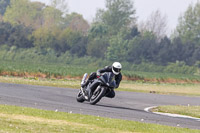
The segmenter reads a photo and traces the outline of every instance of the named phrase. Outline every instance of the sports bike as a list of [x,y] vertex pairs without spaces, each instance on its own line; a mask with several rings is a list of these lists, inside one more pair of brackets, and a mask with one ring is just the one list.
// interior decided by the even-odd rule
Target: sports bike
[[[93,105],[100,101],[102,97],[106,96],[110,91],[116,87],[115,76],[112,72],[106,72],[102,74],[101,75],[100,77],[93,80],[89,82],[89,84],[84,88],[82,88],[80,89],[76,98],[78,102],[82,102],[87,101],[91,104]],[[86,81],[87,73],[85,73],[82,79],[82,83],[84,83]]]

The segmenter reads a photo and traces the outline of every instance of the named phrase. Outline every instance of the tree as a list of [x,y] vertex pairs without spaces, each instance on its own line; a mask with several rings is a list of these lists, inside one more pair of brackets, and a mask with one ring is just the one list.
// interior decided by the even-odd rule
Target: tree
[[189,41],[195,43],[196,45],[200,45],[200,17],[199,19],[200,13],[200,2],[198,1],[193,7],[192,3],[185,12],[184,14],[179,17],[179,21],[174,34],[175,37],[180,37],[183,42],[185,42]]
[[125,61],[127,56],[128,46],[129,41],[128,40],[124,40],[122,35],[121,34],[117,34],[119,35],[113,36],[112,37],[109,42],[110,44],[109,48],[108,46],[107,54],[107,58],[112,61],[117,61],[115,60],[121,61]]
[[109,44],[107,38],[97,38],[99,37],[89,40],[87,47],[87,53],[88,55],[100,58],[104,58],[105,56],[106,51]]
[[67,29],[61,30],[55,34],[57,42],[58,48],[57,47],[57,52],[64,52],[69,51],[73,54],[75,54],[79,56],[81,56],[85,54],[86,52],[87,38],[83,36],[80,32],[74,31],[70,28],[65,28]]
[[3,17],[0,13],[0,22],[3,22]]
[[71,29],[65,29],[61,31],[59,32],[61,33],[57,34],[57,39],[60,50],[60,52],[65,52],[70,50],[71,48],[70,44],[71,45],[70,43],[69,45],[69,40],[68,36],[72,33]]
[[192,58],[194,64],[196,61],[196,63],[200,63],[200,46],[197,46],[194,52]]
[[183,52],[183,48],[184,42],[183,44],[182,40],[178,37],[174,39],[170,48],[170,55],[171,57],[170,62],[183,61],[181,60],[184,53]]
[[82,56],[86,55],[87,49],[86,50],[87,46],[88,41],[87,43],[88,40],[87,37],[82,37],[76,42],[77,43],[73,45],[70,51],[71,54],[74,54],[78,56],[78,57],[82,57]]
[[107,52],[107,48],[109,45],[108,29],[109,28],[105,25],[101,23],[93,23],[89,31],[88,36],[88,37],[87,54],[91,56],[99,57],[100,58],[104,58],[105,56],[106,50]]
[[169,63],[173,57],[172,56],[173,54],[171,50],[172,45],[171,40],[167,37],[165,35],[165,37],[161,39],[161,40],[158,44],[158,53],[159,54],[155,55],[155,63],[163,65],[167,65],[168,61]]
[[33,21],[30,22],[32,22],[31,27],[33,27],[35,29],[42,27],[44,24],[44,18],[43,11],[45,8],[46,7],[45,4],[44,4],[40,2],[33,2],[31,3],[32,9],[29,11],[33,13],[31,14],[30,14],[32,19],[33,16]]
[[44,22],[43,27],[53,28],[54,27],[60,27],[63,21],[62,12],[60,10],[56,9],[55,8],[51,6],[47,6],[43,11],[44,18]]
[[141,35],[142,36],[137,36],[130,40],[128,46],[127,55],[126,59],[130,62],[136,63],[138,64],[144,61],[148,62],[152,62],[155,61],[155,58],[158,53],[159,49],[158,48],[158,44],[157,44],[155,35],[151,32],[146,32]]
[[3,16],[5,12],[7,7],[9,6],[10,2],[10,0],[0,0],[0,15],[2,15]]
[[7,9],[4,15],[4,21],[9,22],[14,25],[21,24],[25,25],[26,26],[30,26],[34,28],[37,27],[42,24],[43,20],[42,19],[42,11],[45,5],[41,3],[37,2],[35,2],[33,3],[28,0],[11,0],[10,5]]
[[19,48],[28,48],[33,47],[33,43],[30,37],[30,36],[32,33],[32,29],[28,27],[26,27],[22,25],[13,26],[9,23],[1,22],[0,25],[0,45],[4,45],[5,44],[9,46],[15,46]]
[[107,36],[108,31],[108,27],[106,25],[99,23],[94,23],[91,27],[89,31],[89,38],[102,38],[106,36]]
[[151,14],[145,22],[141,22],[139,28],[141,29],[139,30],[143,32],[148,31],[154,33],[158,39],[159,40],[160,40],[164,37],[166,36],[167,26],[167,18],[166,16],[162,16],[161,12],[158,10],[156,11],[151,13]]
[[183,61],[188,65],[193,65],[196,63],[194,62],[193,61],[192,57],[195,52],[195,49],[198,49],[196,45],[195,47],[195,44],[191,42],[187,42],[187,43],[183,45],[182,53],[181,60]]
[[55,8],[56,9],[60,10],[62,12],[62,16],[65,16],[68,12],[68,3],[67,5],[66,0],[51,0],[51,6]]
[[43,29],[42,27],[38,29],[33,32],[32,37],[34,41],[34,45],[35,47],[40,49],[47,50],[49,48],[53,47],[53,45],[57,44],[55,38],[54,34],[52,32],[49,28],[44,27]]
[[12,30],[12,25],[9,23],[0,22],[0,45],[7,44],[7,42]]
[[[135,13],[135,9],[133,8],[133,4],[131,0],[106,0],[106,8],[105,10],[101,9],[97,10],[96,17],[89,31],[89,41],[87,51],[89,55],[93,55],[97,57],[108,58],[109,60],[113,60],[117,58],[120,58],[120,60],[124,59],[125,55],[126,46],[128,43],[128,39],[127,41],[125,40],[133,35],[129,34],[129,35],[126,34],[130,32],[123,32],[125,31],[129,31],[130,28],[132,28],[136,21]],[[128,36],[125,37],[121,34],[122,32]]]
[[133,8],[133,4],[131,0],[106,0],[106,10],[101,9],[97,11],[95,22],[99,22],[104,24],[108,26],[109,27],[109,31],[111,34],[115,34],[123,27],[130,27],[135,24],[136,20],[135,13],[135,9]]
[[71,30],[83,33],[84,34],[86,34],[87,33],[89,29],[89,25],[87,21],[83,18],[83,16],[77,13],[73,13],[75,12],[72,13],[68,15],[67,14],[64,20],[65,26],[63,26],[71,29]]
[[28,48],[33,47],[33,43],[31,39],[30,38],[30,37],[32,33],[32,29],[28,27],[26,27],[23,25],[16,25],[18,26],[14,26],[11,33],[10,34],[8,40],[8,45],[11,46],[17,46],[19,48]]

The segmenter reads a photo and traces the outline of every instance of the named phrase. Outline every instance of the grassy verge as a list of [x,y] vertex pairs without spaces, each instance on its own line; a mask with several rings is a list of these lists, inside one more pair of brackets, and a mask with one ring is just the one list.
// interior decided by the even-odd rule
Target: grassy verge
[[160,106],[156,108],[155,108],[151,111],[156,112],[160,112],[167,113],[178,114],[190,116],[200,118],[200,106],[173,106],[169,105],[171,106]]
[[[144,83],[140,83],[132,81],[122,81],[119,88],[115,90],[120,91],[125,91],[142,92],[147,93],[166,94],[184,95],[193,96],[200,96],[200,84],[162,84]],[[25,78],[15,77],[11,77],[5,76],[7,77],[0,76],[0,82],[8,83],[27,84],[33,85],[50,86],[56,87],[73,88],[77,89],[80,88],[80,79],[55,79],[35,78]]]
[[127,81],[122,81],[122,84],[121,82],[119,90],[126,91],[143,92],[148,93],[165,94],[185,95],[192,96],[200,96],[200,84],[178,84],[160,83],[142,83]]
[[0,82],[5,83],[10,83],[23,84],[32,85],[49,86],[55,87],[70,88],[76,88],[76,89],[80,88],[80,80],[74,79],[54,79],[38,78],[28,78],[16,77],[4,76],[0,76]]
[[[98,69],[103,67],[105,66],[94,65],[96,64],[82,65],[74,65],[62,63],[38,63],[34,62],[18,61],[10,61],[0,60],[0,75],[3,76],[7,75],[11,76],[26,77],[32,77],[53,78],[59,78],[74,77],[78,77],[80,78],[86,71],[89,75],[91,72],[95,72]],[[188,74],[169,73],[153,72],[145,72],[137,71],[129,69],[123,69],[122,73],[123,75],[124,80],[125,79],[144,82],[163,83],[200,83],[200,75]]]
[[199,130],[195,130],[183,128],[179,128],[159,125],[153,124],[142,123],[138,122],[107,118],[92,116],[66,113],[62,112],[48,111],[36,109],[21,107],[4,105],[0,105],[0,132],[32,132],[37,133],[41,132],[45,133],[56,132],[62,133],[60,132],[79,132],[79,133],[83,132],[100,133],[105,132],[114,133],[127,132],[125,133],[132,132],[137,132],[160,133],[164,132],[169,133],[180,133],[184,132],[191,133],[199,133]]

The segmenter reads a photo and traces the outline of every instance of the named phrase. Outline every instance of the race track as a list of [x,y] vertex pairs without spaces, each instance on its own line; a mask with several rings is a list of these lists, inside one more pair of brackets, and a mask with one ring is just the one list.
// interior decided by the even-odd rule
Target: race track
[[151,123],[174,126],[190,128],[195,129],[200,129],[200,121],[188,118],[178,118],[160,115],[149,112],[144,111],[145,108],[154,106],[165,105],[196,105],[200,106],[200,97],[188,97],[184,96],[164,95],[152,94],[129,92],[123,92],[117,91],[115,99],[104,98],[98,103],[95,105],[91,105],[87,102],[81,103],[76,102],[76,96],[79,90],[75,89],[65,88],[47,87],[41,86],[23,85],[15,84],[0,83],[0,104],[5,104],[21,106],[30,107],[48,110],[56,110],[64,112],[76,113],[93,115],[98,116],[114,118],[137,121]]

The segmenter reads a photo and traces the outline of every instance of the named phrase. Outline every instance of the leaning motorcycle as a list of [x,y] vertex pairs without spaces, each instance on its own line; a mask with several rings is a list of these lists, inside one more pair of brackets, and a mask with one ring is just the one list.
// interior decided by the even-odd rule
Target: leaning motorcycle
[[[105,73],[100,76],[100,77],[93,80],[89,82],[89,83],[84,90],[82,88],[80,89],[76,98],[78,102],[82,102],[87,101],[91,104],[93,105],[100,101],[102,97],[106,96],[111,90],[115,88],[116,84],[115,79],[115,75],[111,72],[105,72]],[[86,79],[87,75],[87,73],[85,73],[82,80],[82,83],[84,83]],[[86,92],[85,93],[82,91],[86,90]],[[86,94],[88,95],[85,95]]]

